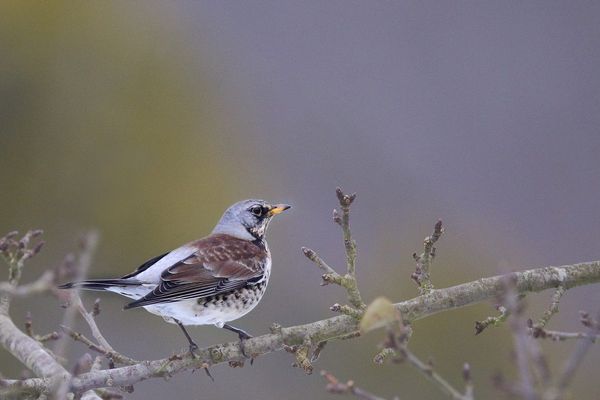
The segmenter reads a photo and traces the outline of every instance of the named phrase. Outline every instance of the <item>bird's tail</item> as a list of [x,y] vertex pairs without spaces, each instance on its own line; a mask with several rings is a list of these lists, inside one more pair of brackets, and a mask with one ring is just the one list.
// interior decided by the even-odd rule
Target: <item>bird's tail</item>
[[78,288],[86,290],[94,290],[103,291],[113,287],[139,286],[141,284],[138,280],[124,279],[93,279],[77,282],[72,282],[68,283],[58,286],[59,289],[65,289]]

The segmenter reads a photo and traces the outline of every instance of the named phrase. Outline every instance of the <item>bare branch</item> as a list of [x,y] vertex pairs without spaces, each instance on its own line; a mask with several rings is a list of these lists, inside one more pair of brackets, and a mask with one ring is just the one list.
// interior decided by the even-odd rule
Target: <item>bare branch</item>
[[433,369],[432,361],[424,362],[411,351],[408,347],[408,341],[412,333],[412,328],[408,325],[404,325],[399,318],[397,323],[388,325],[386,340],[382,343],[384,349],[375,356],[374,361],[378,364],[382,364],[384,360],[391,357],[396,362],[401,362],[406,361],[414,368],[422,374],[439,388],[443,392],[450,396],[453,400],[473,400],[473,387],[471,379],[471,373],[469,364],[463,364],[463,378],[465,381],[465,394],[463,394],[456,389],[445,379]]
[[[3,291],[0,295],[0,344],[14,356],[24,365],[38,376],[43,378],[56,377],[63,379],[70,375],[43,346],[40,342],[24,333],[15,326],[9,315],[9,310],[12,294]],[[35,245],[34,240],[40,236],[43,231],[37,230],[31,230],[21,240],[16,240],[17,232],[11,232],[0,239],[0,252],[9,265],[9,284],[13,287],[17,287],[25,261],[38,253],[41,248],[39,242]]]
[[334,394],[349,394],[353,395],[357,398],[363,400],[386,400],[354,385],[354,381],[350,380],[345,383],[339,381],[334,375],[324,370],[320,372],[327,382],[326,388],[327,392]]
[[0,344],[6,349],[37,376],[44,377],[67,376],[68,372],[61,366],[43,346],[40,342],[30,337],[18,329],[7,314],[0,313]]
[[543,315],[534,326],[534,328],[544,328],[554,314],[558,313],[558,308],[560,300],[566,291],[566,289],[561,285],[559,285],[556,290],[552,297],[552,301],[549,309],[545,311]]
[[337,312],[350,316],[354,318],[359,319],[362,317],[363,313],[359,311],[354,308],[347,305],[341,305],[338,303],[334,303],[330,308],[331,311]]
[[[34,387],[48,394],[60,387],[59,395],[71,391],[78,395],[98,396],[88,390],[100,388],[129,386],[146,379],[157,377],[168,377],[185,370],[207,367],[224,363],[238,363],[246,359],[245,353],[255,357],[284,349],[294,352],[297,365],[310,372],[314,361],[327,341],[355,337],[359,329],[359,317],[365,308],[356,283],[356,246],[350,234],[349,223],[349,209],[356,195],[345,195],[339,188],[337,192],[342,214],[334,213],[334,221],[342,227],[346,251],[347,273],[343,276],[339,275],[313,252],[305,248],[304,253],[325,272],[324,281],[338,284],[347,289],[351,306],[335,305],[336,311],[348,314],[306,324],[289,327],[274,327],[272,333],[248,339],[242,348],[238,341],[211,346],[196,351],[196,357],[190,356],[187,350],[163,359],[138,362],[123,356],[122,362],[132,364],[117,368],[109,362],[109,369],[102,370],[98,357],[87,372],[72,377],[39,343],[16,328],[8,316],[8,301],[0,304],[0,343],[40,377],[18,381],[3,380],[0,385]],[[492,299],[506,292],[506,281],[510,278],[515,295],[560,287],[566,290],[579,285],[600,282],[600,261],[579,264],[541,268],[482,279],[448,288],[426,291],[420,296],[391,305],[406,323],[441,312]],[[461,393],[433,371],[431,363],[423,362],[412,353],[404,343],[388,354],[379,353],[382,359],[389,355],[401,356],[427,376],[453,397],[461,400],[472,399],[473,394],[470,367],[464,367],[465,393]],[[78,297],[72,297],[68,313],[74,318],[74,313],[80,312],[88,324],[97,343],[87,338],[87,342],[95,346],[112,359],[119,356],[102,335],[93,317],[100,310],[95,305],[93,313],[86,311]],[[20,241],[9,235],[0,240],[0,253],[11,263],[35,253],[30,246],[34,234]],[[433,245],[442,233],[441,222],[430,238],[426,239],[425,248],[430,264],[434,253]],[[91,259],[93,244],[83,247],[78,264],[84,273]],[[580,359],[573,355],[573,361],[565,369],[563,381],[568,382]],[[597,329],[589,334],[598,335],[597,323],[588,317],[581,321]],[[18,282],[20,268],[12,271],[9,283]],[[2,300],[12,297],[11,290],[1,293]],[[536,358],[529,347],[524,354]],[[591,343],[591,336],[580,342]],[[524,339],[532,339],[526,334]]]
[[[151,361],[145,361],[134,365],[87,373],[73,379],[71,389],[79,391],[108,386],[107,381],[115,386],[130,385],[149,378],[169,376],[184,370],[202,367],[203,363],[214,365],[245,359],[238,341],[206,347],[197,351],[198,359],[192,359],[185,350],[177,359],[169,358]],[[404,320],[413,321],[441,312],[496,298],[504,289],[506,276],[499,275],[443,289],[438,289],[433,293],[394,304],[395,308],[401,312]],[[244,346],[247,353],[258,356],[282,350],[284,346],[301,345],[307,337],[314,343],[354,334],[358,329],[358,320],[346,315],[342,315],[303,325],[277,329],[273,333],[247,339]],[[536,292],[558,286],[559,281],[568,288],[600,281],[600,261],[557,267],[548,267],[516,272],[511,275],[515,281],[515,290],[519,293]]]
[[305,256],[319,267],[324,273],[322,276],[322,285],[336,284],[345,288],[348,296],[348,300],[352,306],[335,304],[329,309],[360,319],[366,307],[362,299],[358,286],[356,275],[356,259],[357,255],[356,244],[352,237],[350,227],[350,207],[356,198],[356,194],[346,194],[338,187],[336,193],[341,211],[341,216],[335,208],[333,211],[333,221],[342,228],[343,237],[346,256],[347,272],[343,276],[339,274],[322,259],[319,257],[315,251],[306,247],[301,247]]
[[470,400],[473,398],[462,394],[440,375],[436,372],[435,372],[430,364],[426,363],[421,360],[405,346],[400,350],[401,354],[407,361],[427,378],[434,383],[444,392],[449,395],[452,399],[459,400]]
[[[567,361],[563,369],[561,376],[559,377],[556,389],[556,399],[561,398],[563,393],[570,383],[576,371],[582,362],[584,357],[593,343],[592,337],[597,337],[600,332],[600,325],[598,323],[591,327],[590,336],[578,342],[578,345]],[[600,320],[600,311],[598,314],[597,320]]]
[[73,300],[73,306],[76,307],[90,328],[93,336],[103,350],[101,353],[118,363],[130,365],[137,363],[138,361],[132,359],[114,350],[114,349],[104,337],[97,325],[92,313],[88,312],[83,305],[78,295]]
[[471,400],[474,399],[474,387],[471,375],[471,368],[469,363],[465,363],[463,366],[463,379],[465,383],[465,392],[464,397]]
[[593,343],[600,338],[600,335],[583,332],[569,332],[552,330],[548,330],[541,328],[537,328],[533,326],[530,326],[530,334],[535,338],[545,339],[549,339],[555,341],[562,341],[574,339],[590,339]]
[[306,257],[308,258],[315,263],[318,267],[324,271],[324,273],[334,275],[338,275],[336,271],[327,264],[317,255],[315,251],[306,247],[302,247],[301,249]]
[[37,280],[31,283],[23,285],[15,286],[7,282],[0,282],[0,292],[9,294],[13,297],[25,297],[46,292],[53,288],[55,275],[53,270],[47,270]]
[[484,321],[475,321],[475,334],[477,335],[483,332],[487,327],[492,326],[496,327],[498,326],[507,319],[508,315],[507,309],[504,306],[498,305],[497,310],[501,313],[495,317],[487,317]]
[[503,300],[510,315],[508,321],[512,332],[514,343],[514,351],[520,379],[518,390],[526,400],[535,400],[537,396],[530,368],[530,358],[529,360],[530,351],[529,346],[533,345],[528,335],[526,322],[523,317],[524,304],[519,301],[517,293],[514,287],[514,280],[506,278],[504,282],[506,290],[503,296]]
[[10,303],[13,297],[12,293],[19,284],[25,262],[27,260],[39,253],[44,243],[43,241],[34,242],[44,232],[41,230],[30,230],[19,240],[15,240],[19,233],[16,231],[10,232],[0,239],[0,255],[8,265],[9,270],[7,283],[0,284],[2,290],[0,290],[0,313],[8,314]]
[[61,325],[61,329],[74,340],[82,343],[90,349],[99,353],[105,356],[109,359],[113,359],[117,362],[123,364],[132,365],[138,362],[115,352],[105,348],[101,345],[95,343],[80,332],[77,332],[66,326]]
[[[358,287],[356,277],[356,260],[357,256],[356,243],[352,237],[350,227],[350,207],[356,198],[356,193],[350,194],[345,194],[339,186],[336,192],[342,213],[340,225],[342,229],[346,255],[347,273],[345,277],[346,284],[344,286],[348,292],[348,299],[353,306],[359,310],[363,310],[366,306],[361,297]],[[336,218],[334,212],[334,222]]]
[[[81,280],[85,278],[91,265],[93,256],[97,247],[99,240],[99,236],[98,232],[92,230],[81,237],[79,243],[79,254],[76,256],[70,255],[65,258],[64,265],[58,270],[67,270],[74,280]],[[80,311],[77,305],[81,303],[79,299],[79,288],[68,291],[62,291],[59,296],[66,296],[67,306],[60,325],[69,326],[73,326],[77,315]],[[59,341],[54,348],[54,352],[59,356],[63,356],[67,349],[68,341]]]
[[435,256],[435,249],[434,245],[443,234],[442,221],[438,220],[434,227],[433,235],[424,238],[424,250],[421,255],[413,254],[413,257],[417,264],[415,272],[410,276],[418,285],[420,294],[429,294],[434,288],[430,276],[430,267]]

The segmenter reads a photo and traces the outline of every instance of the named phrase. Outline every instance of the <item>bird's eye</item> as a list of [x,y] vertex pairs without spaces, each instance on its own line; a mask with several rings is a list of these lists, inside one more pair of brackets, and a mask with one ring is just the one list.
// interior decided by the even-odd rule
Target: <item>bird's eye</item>
[[261,206],[257,205],[254,206],[250,208],[250,212],[254,215],[258,217],[261,217],[263,214],[263,209]]

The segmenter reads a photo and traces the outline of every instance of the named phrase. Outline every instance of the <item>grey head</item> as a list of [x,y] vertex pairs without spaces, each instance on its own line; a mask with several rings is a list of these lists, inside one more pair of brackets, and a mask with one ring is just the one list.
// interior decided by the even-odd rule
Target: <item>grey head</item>
[[270,204],[263,200],[249,199],[235,203],[226,210],[212,232],[214,234],[227,234],[238,238],[252,241],[263,239],[269,223],[274,216],[279,214],[292,207],[286,204]]

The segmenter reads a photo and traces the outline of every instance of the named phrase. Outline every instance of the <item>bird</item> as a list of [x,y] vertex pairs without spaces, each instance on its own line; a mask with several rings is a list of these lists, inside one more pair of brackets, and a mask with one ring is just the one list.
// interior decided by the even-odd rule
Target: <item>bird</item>
[[243,342],[253,336],[229,323],[245,315],[257,306],[264,294],[269,280],[272,262],[271,255],[265,236],[269,224],[273,217],[292,207],[286,204],[270,204],[263,200],[249,199],[235,203],[226,210],[210,234],[146,261],[133,272],[116,279],[91,279],[59,285],[59,289],[81,289],[113,292],[134,300],[124,306],[125,310],[142,307],[151,313],[160,316],[167,322],[178,325],[187,339],[191,356],[199,348],[187,331],[185,326],[204,325],[213,325],[236,333],[241,343],[241,351],[245,355]]

